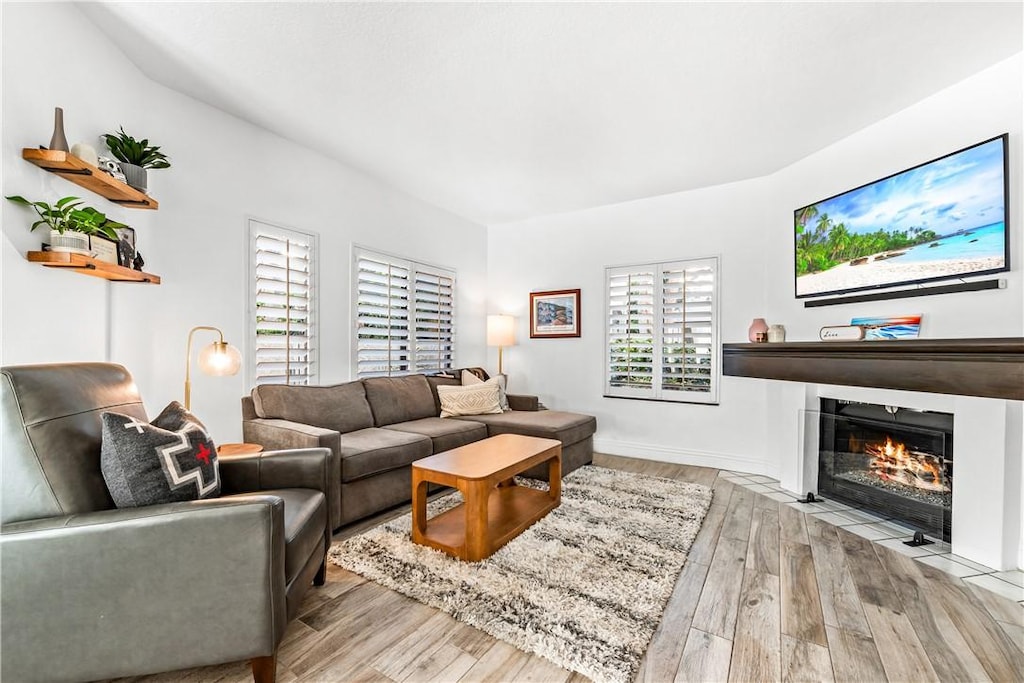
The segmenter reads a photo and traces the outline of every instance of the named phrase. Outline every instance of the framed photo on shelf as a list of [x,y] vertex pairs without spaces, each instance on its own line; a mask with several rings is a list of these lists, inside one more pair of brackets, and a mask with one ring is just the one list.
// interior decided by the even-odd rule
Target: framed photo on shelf
[[92,257],[98,260],[115,265],[119,265],[119,243],[102,236],[96,235],[90,235],[90,249]]
[[114,228],[119,237],[117,252],[118,258],[118,265],[128,268],[132,268],[134,259],[136,254],[136,243],[135,230],[128,226],[121,228]]
[[530,293],[530,338],[560,338],[581,337],[580,316],[581,289],[571,289],[536,292]]

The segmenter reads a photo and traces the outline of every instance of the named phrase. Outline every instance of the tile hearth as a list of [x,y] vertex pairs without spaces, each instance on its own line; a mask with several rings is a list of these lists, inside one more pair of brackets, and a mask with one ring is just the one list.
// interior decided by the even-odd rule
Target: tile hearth
[[913,535],[913,529],[895,521],[830,500],[804,504],[796,501],[801,495],[782,488],[779,481],[763,475],[752,475],[722,470],[719,476],[738,485],[799,510],[820,520],[842,528],[866,539],[948,573],[962,580],[1024,605],[1024,570],[999,571],[953,554],[949,543],[938,541],[930,545],[914,547],[903,544]]

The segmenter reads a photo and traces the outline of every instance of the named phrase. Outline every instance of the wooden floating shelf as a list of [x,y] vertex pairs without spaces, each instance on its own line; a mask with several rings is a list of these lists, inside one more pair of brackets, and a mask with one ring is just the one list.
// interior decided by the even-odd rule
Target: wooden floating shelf
[[115,203],[131,208],[157,210],[159,205],[156,200],[124,183],[115,179],[94,166],[64,151],[24,148],[22,154],[24,159],[45,170],[54,173]]
[[88,256],[74,253],[43,251],[28,251],[27,260],[48,267],[67,268],[77,272],[113,281],[124,282],[134,282],[148,284],[160,284],[161,278],[156,275],[105,262]]

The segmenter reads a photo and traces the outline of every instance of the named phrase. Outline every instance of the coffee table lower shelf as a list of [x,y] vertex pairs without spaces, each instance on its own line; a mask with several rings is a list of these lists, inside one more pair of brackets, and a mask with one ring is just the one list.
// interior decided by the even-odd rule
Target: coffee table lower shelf
[[[551,498],[548,492],[520,486],[500,486],[492,491],[488,499],[487,535],[492,552],[505,544],[559,505],[559,501]],[[419,535],[416,542],[464,559],[472,559],[467,556],[467,512],[465,502],[427,521],[426,531]]]

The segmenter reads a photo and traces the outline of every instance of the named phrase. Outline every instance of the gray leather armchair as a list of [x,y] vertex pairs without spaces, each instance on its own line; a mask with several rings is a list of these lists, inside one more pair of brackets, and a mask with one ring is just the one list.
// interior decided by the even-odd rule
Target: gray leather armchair
[[0,617],[3,621],[1,678],[6,681],[80,681],[157,672],[250,659],[256,682],[275,680],[277,647],[310,584],[323,585],[325,553],[330,541],[328,495],[337,495],[337,461],[328,448],[272,452],[220,460],[223,496],[217,499],[116,510],[100,471],[101,413],[108,410],[146,419],[142,401],[129,373],[122,366],[99,363],[77,363],[0,368],[0,428],[2,432],[2,496],[0,502]]

